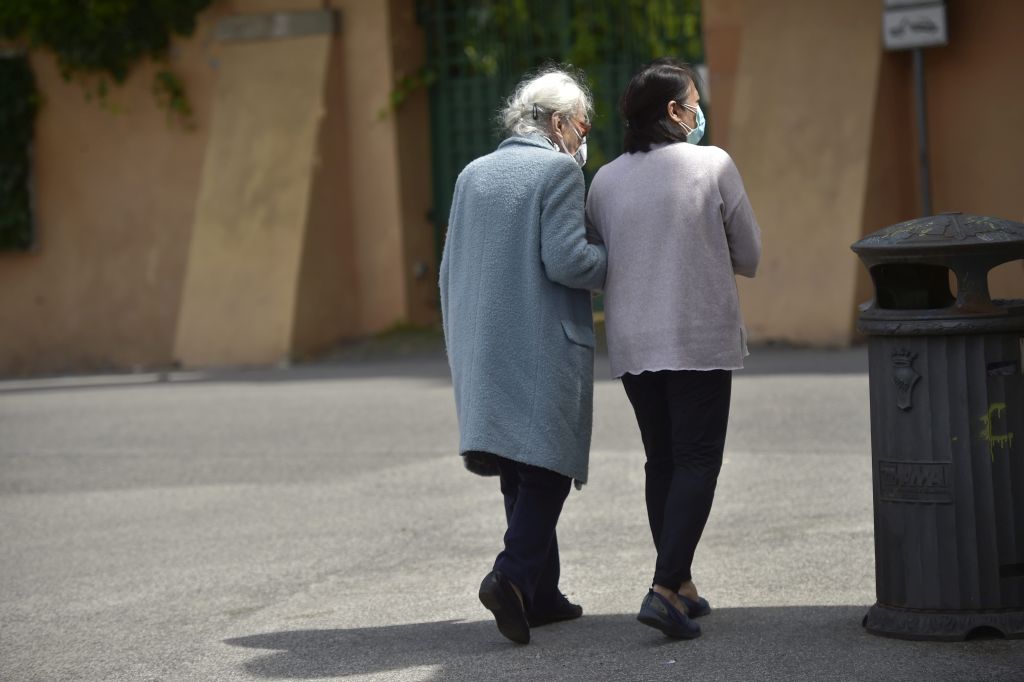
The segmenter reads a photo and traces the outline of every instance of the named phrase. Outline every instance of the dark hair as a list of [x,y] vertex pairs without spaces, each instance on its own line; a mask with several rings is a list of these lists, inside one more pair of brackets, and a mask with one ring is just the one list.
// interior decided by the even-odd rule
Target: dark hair
[[694,69],[687,63],[671,58],[659,58],[644,66],[629,82],[620,100],[620,112],[625,125],[624,148],[627,153],[648,152],[652,145],[657,143],[685,141],[686,133],[682,127],[668,117],[667,104],[673,100],[683,104],[689,95],[691,88],[696,87],[698,77]]

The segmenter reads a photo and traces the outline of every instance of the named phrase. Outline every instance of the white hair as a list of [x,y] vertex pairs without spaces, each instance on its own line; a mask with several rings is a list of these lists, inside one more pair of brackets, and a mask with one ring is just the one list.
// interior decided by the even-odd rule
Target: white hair
[[499,114],[499,121],[506,132],[513,135],[551,134],[551,117],[556,114],[566,117],[582,114],[589,120],[593,110],[592,98],[584,83],[564,70],[550,69],[522,80]]

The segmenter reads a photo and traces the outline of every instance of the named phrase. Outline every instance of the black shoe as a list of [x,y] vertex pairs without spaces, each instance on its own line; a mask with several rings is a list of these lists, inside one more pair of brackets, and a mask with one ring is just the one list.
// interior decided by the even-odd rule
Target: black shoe
[[511,582],[503,575],[497,571],[492,571],[482,581],[479,592],[479,598],[482,604],[493,613],[498,628],[502,635],[515,642],[526,645],[530,640],[530,629],[522,603],[516,593]]
[[559,593],[553,603],[527,612],[528,625],[532,628],[539,627],[547,624],[575,619],[581,617],[583,612],[582,607],[569,601],[564,594]]
[[651,589],[643,602],[637,618],[641,623],[660,630],[669,637],[680,639],[692,639],[700,636],[701,632],[700,625],[681,612],[667,599]]
[[695,618],[705,616],[711,613],[711,608],[706,599],[700,597],[695,601],[681,594],[679,596],[686,607],[688,617]]

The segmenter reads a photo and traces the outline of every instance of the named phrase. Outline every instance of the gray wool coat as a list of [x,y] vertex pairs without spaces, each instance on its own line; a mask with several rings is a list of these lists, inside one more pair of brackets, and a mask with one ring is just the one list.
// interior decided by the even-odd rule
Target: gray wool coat
[[440,289],[444,336],[453,382],[460,433],[460,452],[481,451],[552,470],[584,483],[587,479],[592,423],[594,340],[590,290],[603,287],[607,260],[605,247],[587,241],[584,224],[584,178],[576,163],[540,137],[510,137],[493,152],[470,163],[457,179],[440,270]]

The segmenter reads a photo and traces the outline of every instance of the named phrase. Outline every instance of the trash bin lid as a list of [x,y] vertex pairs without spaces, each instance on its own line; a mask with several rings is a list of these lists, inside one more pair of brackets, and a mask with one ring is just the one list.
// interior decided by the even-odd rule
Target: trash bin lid
[[[921,335],[1011,332],[1024,332],[1024,300],[993,300],[988,289],[988,272],[1000,264],[1024,258],[1024,224],[998,218],[957,213],[947,213],[912,220],[887,227],[860,240],[851,246],[869,270],[875,289],[875,298],[859,307],[858,329],[872,335]],[[957,287],[954,291],[950,285],[954,277]]]
[[979,254],[984,253],[1006,255],[1008,260],[1024,256],[1024,223],[992,217],[951,212],[914,219],[887,227],[865,237],[852,245],[852,249],[861,256],[882,255],[905,255],[917,254],[928,255],[967,253]]

